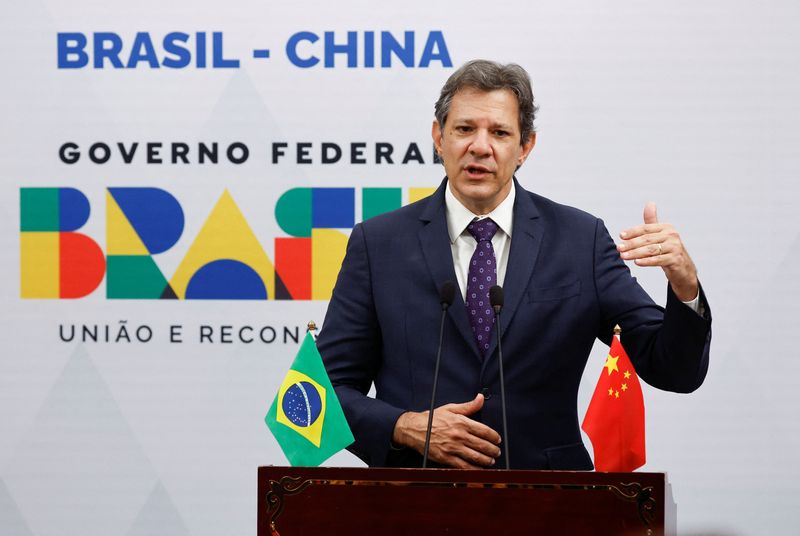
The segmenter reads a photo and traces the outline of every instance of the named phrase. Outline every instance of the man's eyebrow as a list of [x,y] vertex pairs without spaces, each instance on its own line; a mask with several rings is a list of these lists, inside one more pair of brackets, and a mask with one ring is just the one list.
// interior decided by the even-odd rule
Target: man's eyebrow
[[511,124],[504,123],[500,122],[492,124],[492,128],[507,130],[513,130],[514,126]]
[[[515,126],[512,124],[500,122],[495,122],[490,124],[490,129],[514,130]],[[477,122],[474,118],[468,117],[453,117],[453,124],[462,123],[473,124]]]
[[513,124],[501,122],[491,122],[489,128],[495,130],[504,130],[511,131],[515,130],[515,126]]

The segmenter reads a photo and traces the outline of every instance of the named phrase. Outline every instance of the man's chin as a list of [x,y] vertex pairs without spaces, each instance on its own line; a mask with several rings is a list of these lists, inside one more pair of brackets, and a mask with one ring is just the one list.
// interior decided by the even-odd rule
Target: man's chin
[[492,210],[502,201],[500,194],[493,185],[487,184],[480,184],[478,185],[470,185],[462,190],[462,204],[478,215],[486,214]]

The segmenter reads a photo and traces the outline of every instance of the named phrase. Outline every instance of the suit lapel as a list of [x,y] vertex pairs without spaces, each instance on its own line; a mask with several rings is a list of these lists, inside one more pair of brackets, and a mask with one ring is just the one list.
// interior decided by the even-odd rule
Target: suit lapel
[[[503,285],[504,297],[504,304],[501,314],[501,321],[502,333],[505,334],[528,288],[539,252],[543,236],[539,213],[528,192],[521,187],[514,178],[516,193],[514,208],[513,227],[510,252]],[[497,345],[496,336],[486,356],[492,355]]]
[[[426,207],[419,219],[426,223],[419,232],[420,245],[434,285],[438,289],[446,280],[457,284],[446,219],[444,195],[446,179],[430,198]],[[459,290],[453,304],[448,310],[448,314],[462,336],[473,350],[475,359],[481,359],[469,322],[462,294]]]

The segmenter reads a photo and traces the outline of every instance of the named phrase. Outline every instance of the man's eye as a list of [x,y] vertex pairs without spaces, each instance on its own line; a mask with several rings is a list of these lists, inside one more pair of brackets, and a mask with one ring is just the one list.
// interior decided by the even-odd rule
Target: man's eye
[[462,133],[466,133],[471,131],[471,127],[463,125],[458,125],[460,126],[456,126],[455,129],[456,131]]
[[498,130],[494,133],[499,137],[506,137],[510,135],[510,133],[506,131],[502,130]]

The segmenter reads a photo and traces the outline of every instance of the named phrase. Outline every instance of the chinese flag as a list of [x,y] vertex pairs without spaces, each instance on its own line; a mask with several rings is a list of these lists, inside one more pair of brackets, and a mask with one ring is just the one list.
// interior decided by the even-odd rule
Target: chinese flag
[[611,472],[630,472],[643,465],[646,461],[645,448],[645,422],[643,396],[639,379],[617,335],[614,335],[610,350],[582,424],[582,429],[588,434],[593,446],[596,471]]

